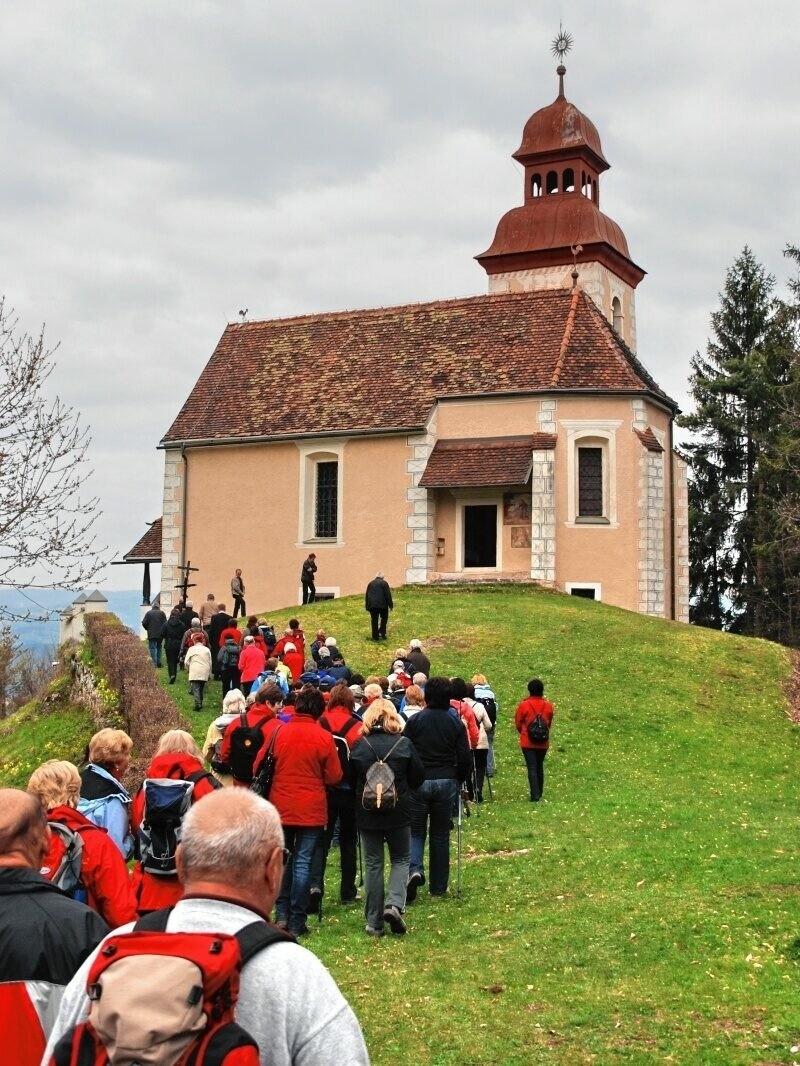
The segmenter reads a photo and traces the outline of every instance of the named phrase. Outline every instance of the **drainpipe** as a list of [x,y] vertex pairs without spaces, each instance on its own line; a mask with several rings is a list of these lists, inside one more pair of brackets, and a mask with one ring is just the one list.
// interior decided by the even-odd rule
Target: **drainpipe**
[[675,620],[677,616],[676,601],[676,592],[677,588],[675,566],[675,515],[676,511],[675,500],[674,457],[673,437],[674,417],[670,417],[669,426],[669,466],[670,488],[670,593],[671,619]]
[[181,566],[185,565],[186,559],[186,538],[187,516],[188,474],[188,460],[186,454],[186,444],[181,444],[181,457],[183,464],[182,512],[181,523]]

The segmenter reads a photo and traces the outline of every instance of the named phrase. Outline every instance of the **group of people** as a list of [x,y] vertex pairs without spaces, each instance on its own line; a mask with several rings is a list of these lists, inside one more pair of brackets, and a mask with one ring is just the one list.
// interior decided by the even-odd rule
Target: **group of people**
[[[210,593],[196,615],[190,602],[173,609],[163,635],[170,682],[183,663],[199,709],[205,684],[215,671],[223,685],[223,713],[211,723],[202,747],[184,730],[170,730],[161,737],[140,790],[132,796],[123,784],[133,743],[122,730],[104,729],[91,738],[82,770],[63,760],[46,761],[31,775],[27,792],[0,792],[0,937],[7,948],[0,963],[0,1017],[14,1017],[10,1037],[16,1063],[39,1062],[46,1040],[49,1054],[88,1014],[87,980],[99,944],[110,929],[127,930],[156,916],[165,929],[234,933],[247,923],[262,921],[285,938],[270,949],[268,965],[257,955],[244,966],[237,1018],[257,1040],[270,1038],[270,1061],[294,1062],[298,1047],[346,1048],[352,1062],[368,1062],[358,1022],[325,968],[296,942],[309,932],[308,915],[321,915],[331,848],[338,844],[338,898],[344,906],[362,901],[367,936],[405,935],[407,911],[425,885],[430,897],[443,897],[449,890],[451,835],[466,801],[483,802],[486,783],[495,773],[494,736],[499,704],[484,674],[465,679],[436,676],[419,639],[397,648],[384,676],[364,676],[350,669],[336,639],[319,629],[308,647],[298,620],[292,618],[279,639],[265,619],[250,615],[243,630]],[[533,803],[541,799],[553,709],[536,678],[514,714]],[[325,1009],[309,1029],[308,990],[318,992]],[[362,861],[363,901],[356,875]],[[201,660],[207,677],[193,676]],[[24,948],[39,944],[33,958]]]

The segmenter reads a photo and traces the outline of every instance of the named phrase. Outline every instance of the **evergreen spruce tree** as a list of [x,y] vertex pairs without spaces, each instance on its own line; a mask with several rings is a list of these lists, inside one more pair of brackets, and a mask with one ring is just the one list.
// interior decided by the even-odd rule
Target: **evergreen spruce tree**
[[705,359],[698,352],[692,361],[691,390],[696,410],[680,422],[697,436],[687,448],[693,468],[690,495],[690,528],[692,601],[691,618],[695,623],[752,634],[767,630],[766,562],[762,551],[773,512],[770,479],[762,457],[776,431],[775,415],[780,387],[786,376],[786,352],[780,342],[774,298],[775,282],[746,247],[727,272],[718,310],[711,315],[712,338],[708,342]]

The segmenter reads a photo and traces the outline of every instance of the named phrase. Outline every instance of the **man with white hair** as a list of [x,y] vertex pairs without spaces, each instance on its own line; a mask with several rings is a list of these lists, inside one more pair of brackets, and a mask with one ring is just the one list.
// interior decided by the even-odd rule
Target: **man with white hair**
[[379,571],[374,579],[368,583],[365,594],[365,608],[370,615],[372,631],[371,636],[372,641],[387,640],[386,631],[389,612],[393,607],[391,589],[382,572]]
[[418,638],[413,638],[409,643],[408,659],[414,673],[423,673],[426,677],[430,676],[431,665],[430,660],[422,649],[421,643]]
[[[281,885],[285,858],[283,836],[279,817],[273,805],[246,790],[218,790],[193,806],[184,819],[176,863],[185,894],[169,915],[167,932],[206,932],[234,934],[257,919],[267,921]],[[235,1019],[258,1043],[261,1066],[308,1066],[329,1061],[368,1066],[369,1058],[358,1021],[326,968],[313,954],[289,939],[271,945],[244,964]],[[67,988],[45,1058],[63,1034],[87,1017],[89,1006],[85,983],[93,955],[81,968]]]

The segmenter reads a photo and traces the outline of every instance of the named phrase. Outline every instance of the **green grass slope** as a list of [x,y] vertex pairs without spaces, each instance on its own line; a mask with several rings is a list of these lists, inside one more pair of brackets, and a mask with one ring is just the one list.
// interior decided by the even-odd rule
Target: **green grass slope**
[[[376,1066],[614,1062],[765,1063],[800,1061],[790,1050],[800,1042],[800,944],[797,773],[800,733],[787,717],[783,688],[791,668],[787,651],[774,645],[650,619],[599,604],[525,588],[400,589],[385,644],[373,645],[361,599],[343,599],[273,614],[277,631],[294,612],[310,637],[319,625],[337,637],[349,663],[365,672],[386,672],[395,647],[415,635],[425,641],[435,672],[465,676],[484,671],[501,700],[494,799],[473,812],[464,829],[461,898],[456,898],[455,833],[450,898],[432,900],[424,887],[408,912],[409,936],[374,941],[364,936],[360,910],[336,904],[336,853],[330,861],[326,917],[306,941],[331,969],[361,1019]],[[543,804],[530,805],[512,715],[530,676],[541,676],[556,710]],[[209,706],[201,715],[191,712],[184,676],[170,689],[195,723],[199,740],[219,705],[219,685],[211,685]]]

